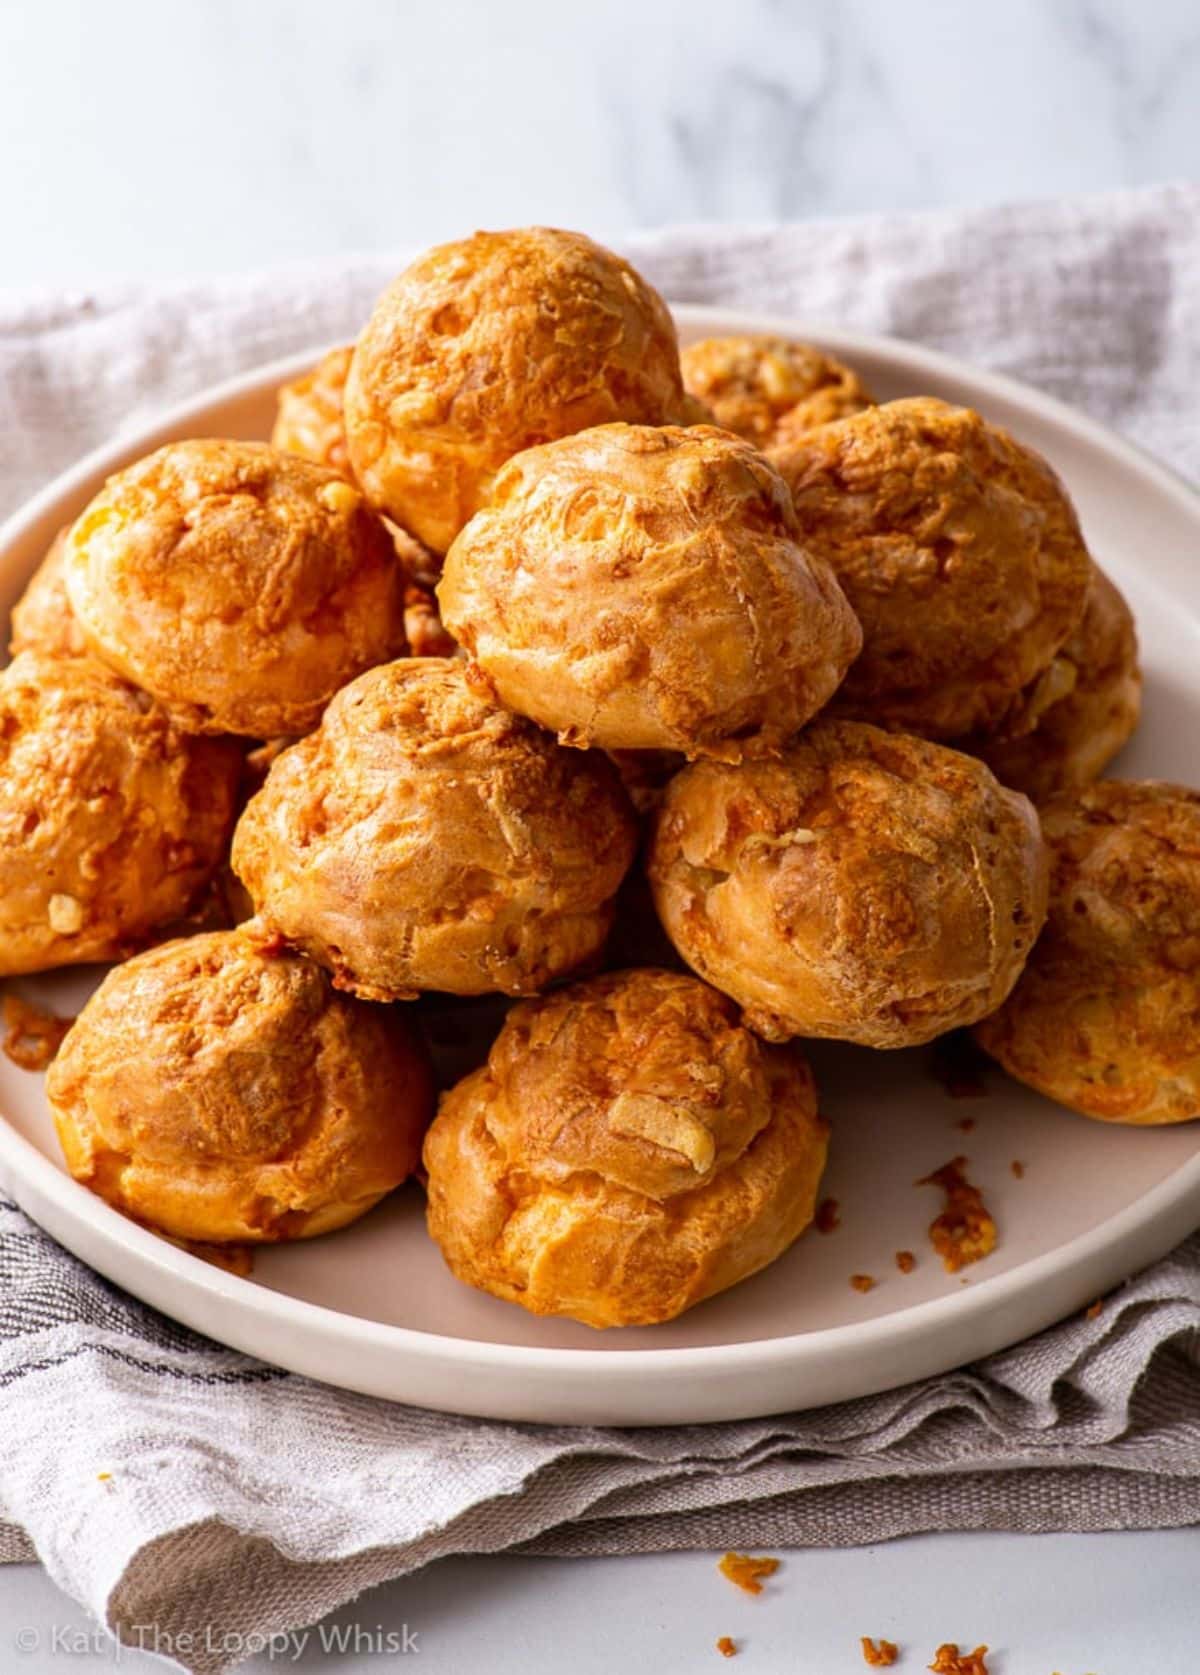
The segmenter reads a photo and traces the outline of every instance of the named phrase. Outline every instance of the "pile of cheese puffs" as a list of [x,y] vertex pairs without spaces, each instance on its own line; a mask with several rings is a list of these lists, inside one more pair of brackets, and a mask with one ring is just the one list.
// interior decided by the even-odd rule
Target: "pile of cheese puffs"
[[[1091,559],[1068,493],[1043,458],[977,413],[925,396],[877,404],[854,371],[808,345],[758,336],[679,344],[665,303],[628,263],[579,234],[535,228],[471,236],[422,255],[384,293],[358,339],[281,391],[272,441],[178,440],[114,475],[57,540],[12,616],[12,662],[0,677],[0,975],[112,962],[49,1069],[47,1092],[71,1174],[128,1215],[179,1240],[239,1244],[304,1238],[346,1226],[413,1174],[425,1184],[429,1231],[459,1279],[531,1310],[603,1326],[664,1321],[773,1262],[812,1221],[828,1142],[803,1041],[830,1037],[879,1052],[965,1029],[1013,1076],[1087,1116],[1136,1124],[1184,1121],[1200,1112],[1200,794],[1177,786],[1098,778],[1138,723],[1141,686],[1135,630],[1125,599]],[[439,1093],[424,1035],[433,996],[442,1035],[493,1020],[487,1059]]]

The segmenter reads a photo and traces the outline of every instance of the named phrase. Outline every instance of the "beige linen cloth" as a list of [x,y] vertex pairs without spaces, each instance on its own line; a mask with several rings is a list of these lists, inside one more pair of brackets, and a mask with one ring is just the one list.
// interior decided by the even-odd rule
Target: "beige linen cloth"
[[[284,1374],[200,1339],[125,1297],[60,1250],[13,1206],[0,1203],[0,1557],[41,1558],[57,1581],[113,1627],[153,1623],[171,1634],[209,1624],[245,1635],[305,1626],[368,1586],[447,1554],[515,1549],[570,1555],[695,1547],[849,1544],[931,1529],[1087,1530],[1200,1523],[1200,1235],[1116,1293],[1094,1319],[1076,1318],[1019,1347],[944,1377],[829,1409],[737,1424],[653,1431],[577,1430],[480,1422],[387,1405]],[[679,229],[631,242],[630,253],[670,298],[765,310],[912,338],[1028,380],[1110,423],[1187,474],[1200,477],[1200,189],[1179,186],[1035,207],[763,229]],[[398,262],[374,258],[202,285],[0,299],[1,494],[7,510],[86,450],[205,386],[287,351],[351,336]],[[221,1662],[199,1652],[188,1667],[214,1675]]]

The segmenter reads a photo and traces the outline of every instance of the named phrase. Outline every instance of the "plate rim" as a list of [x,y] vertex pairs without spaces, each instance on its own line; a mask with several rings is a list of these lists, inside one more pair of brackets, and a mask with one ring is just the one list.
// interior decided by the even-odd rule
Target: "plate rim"
[[[1073,1275],[1103,1267],[1111,1284],[1165,1253],[1200,1220],[1200,1153],[1101,1224],[996,1276],[976,1275],[960,1290],[859,1322],[731,1343],[636,1349],[548,1347],[465,1338],[369,1319],[229,1275],[132,1222],[80,1185],[20,1133],[0,1109],[0,1178],[20,1205],[22,1187],[55,1224],[53,1237],[66,1225],[99,1246],[110,1267],[101,1269],[91,1256],[80,1258],[135,1295],[189,1326],[187,1295],[197,1291],[212,1304],[231,1304],[251,1328],[256,1320],[318,1335],[326,1345],[373,1349],[435,1368],[452,1364],[461,1371],[551,1374],[583,1394],[602,1371],[611,1379],[649,1378],[662,1385],[671,1378],[709,1373],[778,1374],[814,1357],[901,1349],[917,1330],[966,1327],[1054,1279],[1056,1299]],[[672,304],[677,321],[702,333],[768,333],[811,341],[843,359],[878,358],[917,381],[930,374],[969,384],[985,404],[989,398],[1033,413],[1135,472],[1155,495],[1166,496],[1200,529],[1200,493],[1173,469],[1095,419],[1017,379],[906,340],[714,305]],[[0,525],[0,558],[97,476],[181,433],[215,407],[295,378],[325,352],[320,346],[259,364],[178,402],[85,455],[38,491]],[[762,1407],[750,1396],[740,1403],[717,1402],[711,1417],[745,1417],[797,1405],[793,1402]],[[277,1365],[290,1365],[276,1354],[245,1346],[246,1333],[238,1329],[218,1341]],[[123,1271],[129,1262],[145,1273],[149,1297]],[[1035,1332],[1064,1316],[1056,1300]],[[999,1330],[988,1354],[1019,1340]],[[182,1307],[163,1299],[164,1289],[183,1287]],[[499,1412],[485,1401],[456,1411]],[[620,1423],[678,1423],[670,1416]],[[963,1364],[935,1357],[938,1369]],[[293,1363],[291,1370],[322,1377]],[[216,1337],[210,1324],[196,1328]]]

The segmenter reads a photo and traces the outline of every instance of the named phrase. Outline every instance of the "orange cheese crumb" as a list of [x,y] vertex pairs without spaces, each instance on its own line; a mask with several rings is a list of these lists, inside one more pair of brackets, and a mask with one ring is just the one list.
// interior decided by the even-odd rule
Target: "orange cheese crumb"
[[824,1234],[832,1233],[840,1224],[840,1206],[838,1200],[828,1196],[818,1205],[814,1218],[814,1226],[817,1232]]
[[872,1667],[890,1667],[895,1663],[898,1655],[898,1648],[896,1644],[886,1639],[875,1641],[869,1637],[863,1636],[860,1641],[863,1657],[866,1664]]
[[737,1646],[730,1636],[722,1636],[716,1642],[716,1650],[724,1657],[729,1658],[737,1655]]
[[939,1187],[945,1195],[945,1207],[929,1226],[929,1237],[947,1272],[956,1274],[962,1268],[987,1256],[995,1247],[997,1239],[996,1223],[984,1203],[980,1190],[968,1181],[963,1171],[968,1159],[960,1155],[915,1183],[919,1186],[930,1185]]
[[1086,1309],[1086,1318],[1090,1320],[1097,1318],[1102,1309],[1103,1303],[1103,1299],[1097,1299]]
[[855,1273],[850,1276],[850,1285],[857,1291],[864,1294],[873,1289],[876,1282],[872,1276],[864,1273]]
[[1025,1165],[1020,1159],[1013,1159],[1010,1165],[1011,1171],[1014,1177],[1019,1180],[1024,1178],[1025,1174]]
[[14,994],[5,994],[3,1001],[3,1020],[5,1031],[1,1047],[6,1056],[20,1068],[35,1072],[45,1070],[53,1060],[74,1020],[56,1016]]
[[988,1648],[984,1645],[977,1646],[972,1652],[960,1654],[956,1643],[945,1643],[937,1649],[934,1662],[927,1667],[935,1675],[988,1675],[985,1659]]
[[908,1274],[912,1272],[917,1264],[914,1254],[908,1250],[898,1250],[895,1254],[895,1263],[901,1273]]
[[763,1579],[772,1576],[779,1568],[780,1560],[772,1557],[757,1557],[731,1552],[726,1553],[719,1562],[718,1568],[725,1577],[744,1591],[757,1595],[763,1591]]

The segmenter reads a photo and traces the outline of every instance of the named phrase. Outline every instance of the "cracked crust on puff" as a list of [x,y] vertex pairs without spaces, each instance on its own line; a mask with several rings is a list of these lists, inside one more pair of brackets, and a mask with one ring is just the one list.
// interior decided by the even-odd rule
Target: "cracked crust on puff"
[[260,443],[187,440],[168,445],[111,478],[71,528],[63,560],[71,607],[92,650],[128,679],[154,695],[189,731],[234,733],[257,738],[304,733],[314,726],[330,697],[353,676],[403,650],[403,577],[387,530],[354,486],[337,473]]
[[324,972],[308,961],[265,950],[248,931],[214,932],[165,944],[110,972],[71,1029],[47,1079],[47,1092],[70,1172],[117,1208],[177,1238],[205,1242],[267,1242],[308,1237],[341,1227],[363,1214],[414,1170],[433,1103],[433,1079],[425,1050],[402,1016],[337,995]]
[[0,675],[0,974],[7,975],[123,957],[158,928],[185,915],[227,853],[242,763],[242,748],[233,740],[193,737],[181,732],[161,707],[90,657],[48,657],[25,651]]
[[1048,924],[1006,1005],[976,1026],[976,1039],[1010,1074],[1060,1103],[1100,1120],[1139,1124],[1175,1123],[1200,1116],[1200,792],[1168,783],[1101,780],[1074,794],[1055,799],[1042,809],[1042,823],[1052,862]]
[[661,298],[627,262],[580,234],[537,227],[483,233],[429,250],[406,269],[383,294],[357,344],[345,391],[346,426],[353,471],[374,505],[437,552],[445,552],[457,533],[487,499],[496,473],[509,457],[536,444],[614,420],[653,424],[692,419],[695,406],[683,394],[674,322]]
[[1071,501],[1047,462],[974,412],[927,397],[879,405],[811,432],[770,454],[792,491],[802,539],[830,562],[862,624],[865,645],[838,695],[839,714],[944,740],[997,726],[1022,690],[1043,672],[1081,620],[1090,581],[1091,563]]
[[457,1278],[539,1314],[564,1314],[592,1326],[641,1325],[666,1320],[757,1271],[779,1256],[811,1221],[826,1150],[826,1126],[818,1114],[812,1075],[797,1049],[765,1046],[740,1024],[735,1005],[689,975],[639,969],[598,977],[511,1011],[484,1065],[445,1095],[425,1145],[429,1230]]
[[496,704],[459,661],[410,658],[370,671],[337,695],[317,732],[281,753],[237,825],[233,863],[266,924],[331,970],[338,984],[371,999],[411,998],[419,991],[531,994],[598,952],[611,922],[612,901],[636,846],[636,820],[615,770],[604,757],[564,751],[548,736]]
[[1046,671],[1024,693],[996,736],[971,736],[958,745],[986,761],[1001,782],[1025,793],[1037,804],[1095,781],[1132,735],[1140,720],[1142,683],[1135,623],[1123,595],[1098,566],[1094,566],[1083,618]]
[[499,474],[490,506],[471,520],[448,554],[438,595],[444,622],[479,665],[503,702],[558,733],[563,742],[620,750],[664,750],[732,758],[774,751],[829,699],[860,646],[860,629],[827,563],[801,546],[786,486],[762,456],[742,440],[717,429],[611,425],[588,431],[519,455]]
[[709,408],[712,423],[737,434],[762,450],[785,444],[813,427],[840,419],[873,404],[873,399],[851,369],[811,345],[766,334],[705,339],[682,348],[680,357],[686,391]]
[[981,762],[936,744],[855,723],[820,721],[806,731],[779,762],[691,765],[669,783],[656,822],[647,864],[659,915],[678,951],[700,975],[743,1005],[748,1023],[769,1039],[830,1036],[884,1049],[915,1044],[976,1020],[997,1006],[1014,984],[1045,916],[1046,864],[1036,814],[1027,799],[1000,786]]

